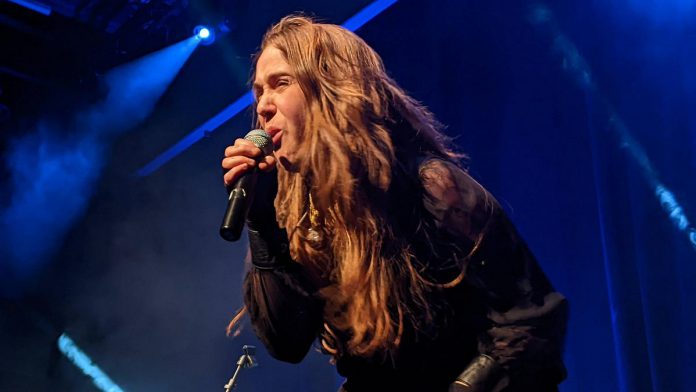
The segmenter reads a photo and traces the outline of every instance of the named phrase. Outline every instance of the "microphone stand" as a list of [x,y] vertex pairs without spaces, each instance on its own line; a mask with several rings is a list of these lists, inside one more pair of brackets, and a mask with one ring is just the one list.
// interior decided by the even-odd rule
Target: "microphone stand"
[[243,347],[243,353],[237,362],[237,366],[235,371],[232,377],[224,387],[226,392],[230,392],[236,385],[237,379],[241,369],[244,368],[251,368],[259,365],[254,358],[255,352],[255,346],[245,345]]

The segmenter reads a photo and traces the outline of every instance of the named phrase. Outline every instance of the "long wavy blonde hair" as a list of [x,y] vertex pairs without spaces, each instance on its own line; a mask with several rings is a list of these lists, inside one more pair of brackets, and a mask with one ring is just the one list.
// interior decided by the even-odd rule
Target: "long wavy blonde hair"
[[[398,211],[406,192],[412,192],[415,204],[420,203],[416,157],[428,154],[451,160],[458,158],[448,147],[449,141],[440,131],[441,127],[430,111],[409,96],[387,75],[380,56],[358,36],[340,26],[318,23],[307,17],[294,15],[283,18],[265,34],[259,53],[268,47],[280,49],[293,71],[307,100],[306,122],[296,156],[303,157],[293,173],[280,168],[278,174],[279,189],[275,202],[278,224],[289,232],[291,255],[295,261],[307,267],[310,274],[327,282],[322,291],[326,304],[324,315],[326,326],[322,341],[324,348],[336,356],[344,354],[367,356],[386,354],[398,346],[405,327],[409,323],[415,328],[430,320],[431,315],[426,296],[430,287],[409,243],[412,230],[402,224],[399,214],[411,214],[415,211]],[[318,243],[296,233],[308,230],[320,231],[322,240]]]

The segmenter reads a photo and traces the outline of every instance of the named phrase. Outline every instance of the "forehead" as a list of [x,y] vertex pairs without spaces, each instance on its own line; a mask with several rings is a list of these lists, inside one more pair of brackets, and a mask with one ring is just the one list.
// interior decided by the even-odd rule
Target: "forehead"
[[291,73],[291,67],[285,59],[282,52],[275,47],[269,46],[261,53],[256,64],[254,84],[262,84],[270,75],[280,73]]

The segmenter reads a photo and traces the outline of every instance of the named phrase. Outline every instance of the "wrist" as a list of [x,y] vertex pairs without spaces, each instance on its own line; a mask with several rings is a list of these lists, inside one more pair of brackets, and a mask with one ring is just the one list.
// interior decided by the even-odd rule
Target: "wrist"
[[277,228],[276,213],[274,205],[274,200],[277,193],[277,180],[275,172],[259,172],[256,187],[251,204],[248,210],[246,218],[247,227],[252,230],[265,231],[269,228]]
[[277,231],[258,231],[248,227],[248,236],[251,253],[251,261],[253,266],[258,269],[269,270],[274,269],[287,264],[290,260],[287,239],[282,230],[278,228]]

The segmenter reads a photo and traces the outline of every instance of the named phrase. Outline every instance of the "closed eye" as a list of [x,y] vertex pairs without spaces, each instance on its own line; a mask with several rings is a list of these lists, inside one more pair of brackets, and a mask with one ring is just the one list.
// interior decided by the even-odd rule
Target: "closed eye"
[[268,83],[266,86],[262,86],[260,83],[254,84],[253,89],[253,93],[257,103],[268,88],[272,92],[275,90],[282,90],[286,87],[296,82],[291,76],[284,73],[280,74],[272,74],[268,76]]
[[275,86],[276,88],[280,88],[289,86],[292,82],[290,78],[288,77],[283,77],[278,79],[277,78]]

